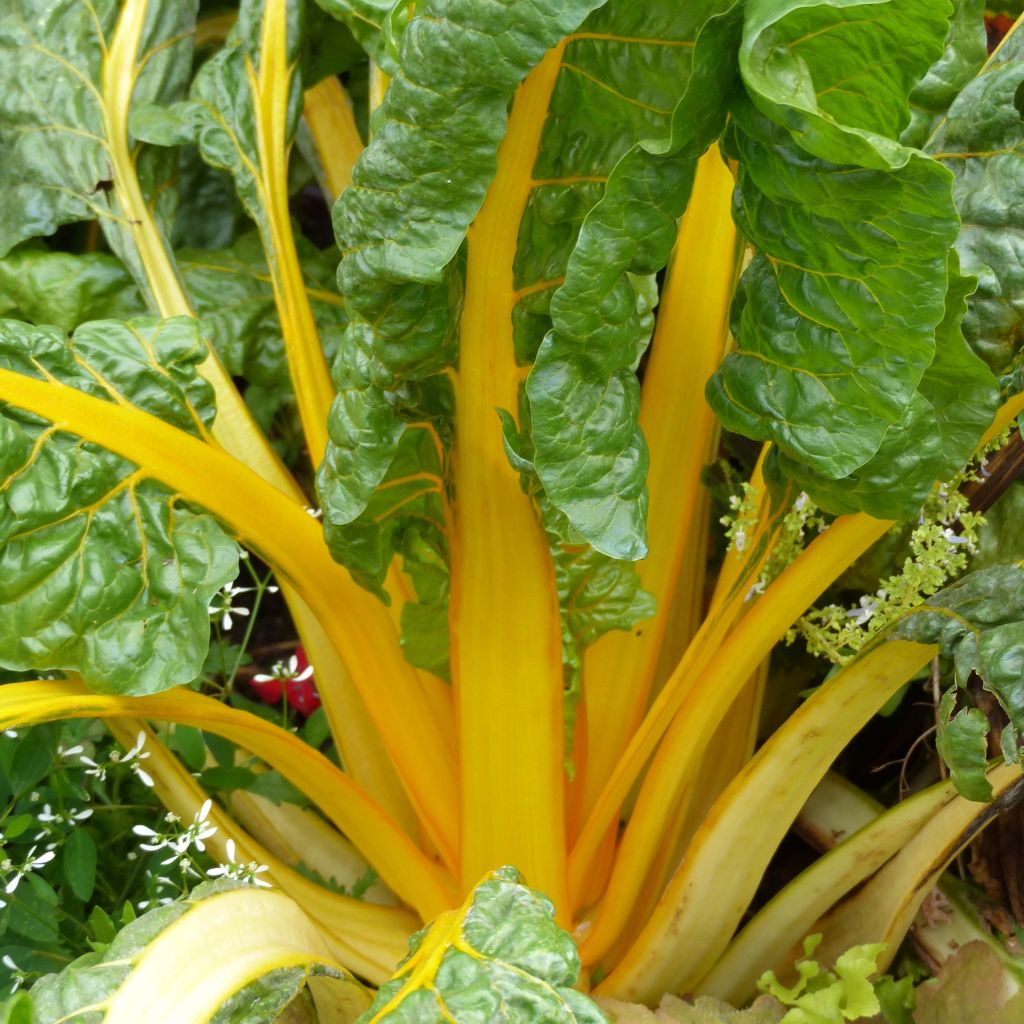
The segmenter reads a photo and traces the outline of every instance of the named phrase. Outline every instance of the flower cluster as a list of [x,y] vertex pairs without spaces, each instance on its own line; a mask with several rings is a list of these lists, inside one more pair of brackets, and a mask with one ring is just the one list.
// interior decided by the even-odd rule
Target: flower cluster
[[217,832],[217,827],[208,820],[213,801],[207,799],[193,817],[193,821],[183,829],[176,828],[180,819],[172,813],[165,815],[165,822],[173,826],[170,832],[159,832],[145,825],[134,825],[133,834],[147,840],[139,845],[141,849],[150,852],[165,850],[170,851],[170,857],[160,862],[161,866],[180,865],[186,873],[199,874],[193,867],[191,861],[191,851],[205,852],[205,841]]
[[730,512],[720,518],[719,522],[726,527],[725,534],[730,549],[739,552],[743,552],[757,522],[760,497],[759,489],[747,482],[743,482],[740,493],[731,495],[729,499]]
[[883,579],[875,593],[862,595],[852,607],[833,604],[814,609],[800,619],[787,636],[788,643],[802,635],[809,653],[826,658],[836,664],[844,664],[856,656],[868,640],[931,596],[967,569],[969,558],[977,549],[978,531],[984,521],[982,514],[970,511],[968,499],[959,491],[962,478],[937,488],[921,512],[909,540],[909,552],[899,572]]

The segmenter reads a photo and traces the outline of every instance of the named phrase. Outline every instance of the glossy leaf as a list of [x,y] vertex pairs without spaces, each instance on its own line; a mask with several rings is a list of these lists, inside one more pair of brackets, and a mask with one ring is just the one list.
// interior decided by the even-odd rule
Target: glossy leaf
[[446,912],[410,941],[410,954],[356,1024],[478,1024],[499,1019],[514,1024],[531,1024],[541,1020],[556,1024],[604,1024],[605,1018],[588,998],[571,988],[580,970],[579,958],[571,938],[553,922],[554,908],[547,899],[522,884],[515,869],[506,867],[493,872],[479,884],[461,909]]
[[1012,563],[972,572],[930,599],[904,619],[895,629],[896,636],[939,645],[942,654],[953,659],[956,683],[943,698],[938,724],[938,746],[961,793],[972,800],[991,800],[991,789],[983,774],[987,751],[985,740],[990,727],[984,715],[969,705],[961,706],[959,690],[966,687],[973,672],[1000,703],[1010,722],[1000,737],[1005,760],[1019,763],[1018,740],[1024,727],[1024,569]]
[[[86,4],[73,0],[15,0],[0,17],[0,141],[5,154],[0,170],[0,253],[6,254],[16,243],[35,236],[52,234],[62,223],[98,219],[112,247],[144,289],[147,281],[132,233],[134,226],[115,181],[115,168],[126,156],[124,139],[111,134],[111,124],[127,120],[132,109],[154,103],[169,104],[181,98],[190,73],[196,0],[157,4],[137,0],[131,14],[141,14],[138,51],[128,55],[133,86],[122,96],[123,79],[105,77],[119,16],[125,8],[113,0]],[[144,195],[166,229],[173,212],[175,190],[164,187],[176,170],[177,158],[170,153],[129,142],[130,155]]]
[[[645,527],[647,454],[637,422],[640,386],[634,373],[652,329],[650,276],[664,268],[676,238],[676,221],[686,207],[698,158],[723,128],[728,97],[735,75],[735,54],[740,28],[739,12],[733,0],[710,0],[688,7],[690,39],[666,38],[668,53],[693,52],[678,60],[683,92],[660,136],[637,143],[613,167],[602,197],[585,218],[561,285],[552,297],[550,308],[554,326],[541,345],[526,388],[530,403],[535,467],[550,500],[594,548],[616,558],[637,559],[646,553]],[[640,90],[648,85],[641,70],[635,72]]]
[[[5,585],[0,605],[0,663],[15,669],[72,669],[80,672],[94,688],[108,692],[150,693],[194,678],[200,672],[209,643],[209,604],[215,592],[237,575],[237,547],[210,516],[192,511],[138,467],[10,406],[0,416],[2,483],[0,487],[0,559]],[[97,321],[81,326],[70,341],[57,329],[7,321],[0,323],[0,366],[33,377],[50,377],[107,401],[130,402],[191,433],[205,436],[214,414],[211,389],[195,371],[207,352],[194,320],[181,318],[172,320]]]
[[967,308],[966,298],[975,283],[956,272],[956,253],[952,254],[945,317],[935,332],[936,352],[898,423],[888,429],[877,452],[858,470],[839,480],[831,480],[777,450],[772,453],[783,473],[832,513],[866,512],[878,518],[904,518],[923,505],[936,480],[948,480],[966,464],[999,405],[999,394],[991,372],[966,344],[960,326]]
[[[949,276],[946,257],[958,225],[945,169],[895,141],[908,118],[907,95],[940,52],[949,8],[939,1],[922,5],[914,19],[907,20],[891,0],[866,6],[863,17],[848,18],[844,2],[753,4],[748,7],[739,62],[747,95],[733,105],[732,148],[740,163],[736,211],[739,226],[759,251],[741,282],[733,319],[740,350],[729,356],[709,386],[709,399],[727,427],[777,444],[784,456],[845,490],[843,480],[864,467],[881,448],[889,430],[926,436],[932,411],[917,394],[936,352],[936,332],[946,313]],[[888,513],[913,514],[922,483],[920,477],[888,487]],[[891,47],[899,39],[900,61],[874,58]],[[854,479],[845,501],[860,508]]]
[[944,52],[912,90],[910,96],[911,120],[899,139],[904,145],[923,147],[941,122],[958,93],[971,81],[981,68],[987,58],[987,37],[984,18],[986,4],[981,0],[953,0],[954,9],[946,36]]
[[1017,29],[1006,39],[997,56],[955,98],[945,118],[925,148],[953,174],[953,193],[962,222],[956,244],[963,272],[979,280],[963,325],[968,344],[997,372],[1005,372],[1019,351],[1023,323],[1018,299],[1024,280],[1014,242],[1024,223],[1016,198],[1022,185],[1021,156],[1024,151],[1024,127],[1017,104],[1017,93],[1024,79],[1024,34]]

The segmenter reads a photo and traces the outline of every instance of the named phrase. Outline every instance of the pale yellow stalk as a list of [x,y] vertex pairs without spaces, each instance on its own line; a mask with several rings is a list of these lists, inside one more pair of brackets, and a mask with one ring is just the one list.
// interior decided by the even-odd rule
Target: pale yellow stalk
[[[702,646],[689,664],[686,658],[659,698],[659,702],[668,695],[678,700],[661,744],[643,782],[622,841],[600,914],[582,950],[590,964],[601,957],[610,947],[628,915],[666,825],[666,819],[679,793],[693,785],[695,772],[717,726],[753,672],[794,621],[838,575],[884,533],[892,523],[851,517],[837,521],[799,556],[750,609],[726,639]],[[613,791],[604,813],[616,813],[626,794]],[[658,725],[672,703],[665,701],[654,723]],[[630,777],[623,772],[619,786]],[[640,742],[651,740],[649,731]]]
[[[721,955],[755,892],[768,861],[829,764],[884,701],[935,654],[935,646],[895,640],[871,650],[832,679],[800,707],[721,796],[694,837],[683,862],[636,943],[602,985],[602,994],[637,1001],[653,999],[658,991],[690,991]],[[699,737],[705,722],[694,721],[694,744],[703,750]],[[729,877],[727,887],[715,886],[714,878]]]

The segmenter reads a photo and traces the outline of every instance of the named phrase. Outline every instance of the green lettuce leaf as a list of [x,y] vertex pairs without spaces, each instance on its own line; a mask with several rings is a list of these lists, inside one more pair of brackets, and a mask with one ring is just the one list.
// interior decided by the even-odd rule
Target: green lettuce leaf
[[[110,47],[121,7],[115,0],[82,3],[77,0],[13,0],[0,15],[0,145],[0,256],[25,239],[52,234],[60,225],[75,221],[98,219],[112,248],[144,289],[148,287],[128,220],[115,187],[110,124],[116,105],[103,80],[104,54]],[[133,69],[135,78],[127,113],[149,104],[171,104],[183,95],[191,70],[196,0],[148,5]],[[169,230],[177,194],[167,185],[177,172],[177,154],[128,141],[140,185],[163,231]]]
[[[734,328],[739,344],[709,384],[708,399],[727,427],[760,440],[773,440],[788,461],[833,484],[808,490],[825,509],[836,510],[841,492],[846,507],[861,507],[863,479],[853,476],[879,452],[878,465],[900,453],[910,433],[923,439],[935,429],[934,412],[921,383],[935,356],[938,330],[963,293],[947,296],[951,280],[946,258],[958,227],[946,169],[896,141],[908,118],[907,95],[941,52],[950,8],[941,0],[922,4],[910,20],[892,0],[859,6],[843,2],[755,3],[748,5],[739,63],[747,95],[734,102],[730,145],[739,162],[736,220],[759,252],[741,280],[734,311]],[[925,456],[914,475],[879,481],[875,466],[865,471],[875,514],[902,517],[914,514],[931,469]],[[900,60],[885,56],[898,48]]]
[[[0,605],[0,665],[17,670],[65,669],[79,671],[92,688],[104,692],[143,694],[188,681],[199,675],[209,646],[209,604],[216,591],[238,575],[238,548],[212,517],[191,510],[136,466],[14,407],[5,407],[0,415],[0,569],[4,582]],[[214,417],[212,389],[195,371],[208,352],[195,320],[180,317],[172,320],[95,321],[81,326],[70,340],[57,328],[0,321],[0,367],[36,378],[50,378],[107,401],[127,401],[192,434],[204,434]]]
[[554,906],[544,897],[523,885],[515,869],[506,867],[491,873],[478,885],[463,908],[446,912],[410,940],[410,954],[399,966],[393,979],[385,984],[357,1024],[470,1024],[501,1020],[510,1024],[605,1024],[605,1017],[590,999],[571,988],[580,972],[580,961],[571,937],[554,923]]
[[[685,88],[660,136],[637,143],[613,167],[602,197],[585,217],[562,283],[549,303],[554,327],[541,344],[528,383],[535,467],[548,497],[582,536],[603,554],[634,560],[646,554],[646,450],[637,422],[640,389],[635,370],[652,332],[650,277],[666,265],[675,239],[677,220],[685,208],[698,158],[724,126],[727,100],[735,77],[735,54],[740,28],[739,10],[733,0],[712,0],[688,6],[690,39],[669,41],[692,43]],[[647,85],[640,65],[633,71],[640,87]],[[670,53],[684,50],[680,45],[664,47]],[[623,8],[613,3],[600,14]]]
[[1024,216],[1017,201],[1022,181],[1021,163],[1024,152],[1024,130],[1016,96],[1024,78],[1024,33],[1018,30],[1008,36],[997,56],[962,90],[950,106],[948,114],[926,146],[926,151],[948,168],[953,176],[953,193],[962,222],[956,244],[963,272],[975,276],[979,281],[962,328],[971,348],[996,372],[1005,372],[1019,353],[1024,320],[1018,297],[1024,284],[1024,275],[1018,255],[1018,241],[1024,228]]

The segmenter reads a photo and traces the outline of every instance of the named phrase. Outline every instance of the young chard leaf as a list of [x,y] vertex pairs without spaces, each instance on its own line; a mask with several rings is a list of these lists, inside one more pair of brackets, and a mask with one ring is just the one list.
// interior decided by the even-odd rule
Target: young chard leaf
[[288,357],[288,368],[313,462],[319,462],[327,443],[326,415],[334,395],[312,310],[305,289],[289,212],[288,160],[302,108],[302,82],[299,65],[304,29],[304,6],[291,0],[276,0],[266,4],[254,1],[241,3],[238,20],[224,48],[201,68],[191,88],[191,102],[183,107],[181,120],[196,127],[200,152],[211,165],[231,172],[242,204],[259,228]]
[[511,1024],[529,1024],[541,1020],[555,1024],[604,1024],[605,1017],[587,997],[572,989],[580,970],[578,954],[570,936],[554,923],[554,908],[546,898],[523,885],[515,869],[505,867],[491,873],[476,888],[462,908],[446,912],[410,940],[410,954],[356,1024],[472,1024],[477,1021],[503,1020]]
[[[148,694],[191,679],[200,672],[209,643],[208,605],[216,591],[238,574],[238,548],[211,516],[190,510],[164,487],[147,478],[145,470],[11,406],[0,412],[0,564],[5,584],[0,605],[0,664],[20,670],[60,668],[77,671],[98,691]],[[70,340],[57,329],[0,321],[0,368],[36,378],[53,379],[104,400],[135,405],[192,434],[206,437],[214,414],[211,388],[195,372],[207,351],[194,319],[98,321],[82,325]]]

